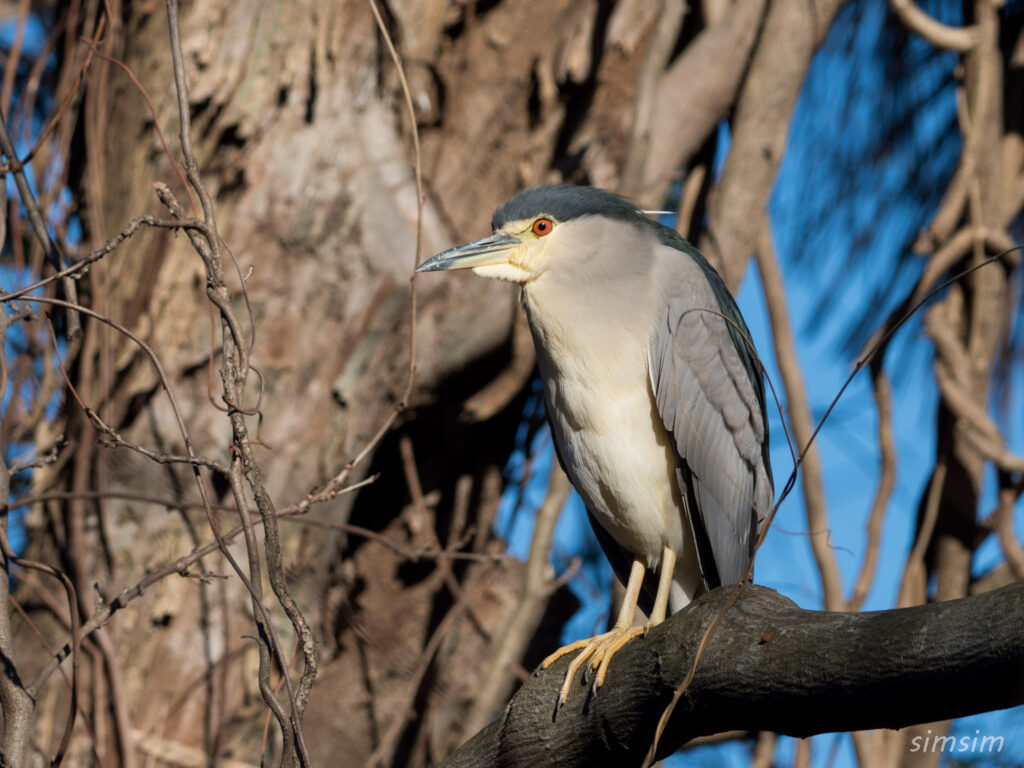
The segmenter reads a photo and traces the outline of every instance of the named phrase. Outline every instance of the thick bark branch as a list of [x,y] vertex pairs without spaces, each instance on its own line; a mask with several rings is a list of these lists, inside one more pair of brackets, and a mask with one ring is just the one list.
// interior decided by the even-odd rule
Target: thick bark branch
[[[695,737],[733,729],[774,732],[800,737],[826,732],[899,727],[1024,704],[1024,636],[1019,627],[1024,606],[1024,581],[983,595],[911,608],[867,613],[832,613],[803,610],[771,589],[747,586],[709,640],[689,690],[682,696],[657,752],[660,759]],[[594,696],[581,684],[574,686],[567,703],[554,719],[554,702],[569,659],[526,681],[497,719],[450,756],[443,766],[628,766],[642,763],[660,715],[685,675],[704,630],[727,603],[732,586],[717,589],[622,650],[613,663],[605,686]]]
[[750,53],[757,37],[765,7],[763,0],[750,0],[734,5],[726,15],[700,33],[658,81],[654,112],[651,116],[650,136],[642,187],[631,196],[639,204],[652,208],[663,205],[667,188],[683,164],[688,163],[720,121],[727,117],[735,102],[737,92],[749,65]]
[[719,270],[730,289],[735,291],[741,282],[749,256],[755,250],[776,175],[782,159],[797,98],[803,85],[814,54],[824,38],[844,0],[819,0],[812,5],[804,0],[784,0],[770,5],[736,104],[731,126],[731,144],[711,212],[711,232],[702,239],[699,248]]

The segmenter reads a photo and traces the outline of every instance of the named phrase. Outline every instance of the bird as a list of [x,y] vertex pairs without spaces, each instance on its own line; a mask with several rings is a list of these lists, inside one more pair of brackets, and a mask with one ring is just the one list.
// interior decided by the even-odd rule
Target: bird
[[[774,497],[763,374],[746,325],[724,281],[704,256],[675,230],[657,222],[624,197],[593,187],[564,184],[529,188],[512,197],[493,214],[491,235],[439,253],[418,266],[417,272],[472,269],[477,275],[520,284],[521,299],[535,346],[545,408],[559,461],[584,504],[598,541],[627,592],[612,630],[562,647],[541,662],[542,669],[575,652],[561,685],[556,710],[565,703],[578,669],[595,674],[592,691],[603,685],[612,657],[628,643],[712,588],[742,581]],[[633,626],[638,606],[648,617],[643,626]]]

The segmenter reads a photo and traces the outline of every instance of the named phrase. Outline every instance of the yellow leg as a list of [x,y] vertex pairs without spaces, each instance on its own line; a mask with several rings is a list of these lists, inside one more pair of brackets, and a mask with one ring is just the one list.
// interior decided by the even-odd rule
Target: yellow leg
[[615,624],[613,628],[624,629],[632,626],[646,568],[639,558],[635,558],[632,564],[629,578],[627,584],[626,593]]
[[660,570],[659,585],[651,615],[648,622],[651,626],[655,626],[663,622],[666,617],[669,594],[674,574],[676,559],[675,551],[664,546]]
[[594,685],[595,690],[603,684],[608,665],[612,657],[631,639],[643,633],[645,629],[632,626],[646,568],[640,558],[635,558],[632,564],[625,597],[617,619],[612,631],[587,639],[581,640],[559,649],[545,659],[541,664],[541,669],[546,669],[561,657],[578,650],[579,652],[570,664],[560,689],[557,705],[559,709],[564,704],[577,671],[589,661],[591,668],[599,670]]
[[[664,547],[659,572],[659,583],[651,615],[643,627],[624,633],[606,646],[601,649],[603,656],[597,668],[597,674],[595,680],[595,690],[603,684],[611,658],[631,639],[638,634],[646,635],[649,629],[663,622],[666,616],[669,594],[675,568],[676,557],[675,552],[668,547]],[[632,625],[632,611],[628,622]]]
[[568,668],[559,693],[557,708],[561,707],[567,698],[573,680],[578,670],[589,662],[590,669],[597,669],[593,687],[595,692],[603,684],[611,660],[618,651],[637,635],[645,634],[650,628],[663,622],[666,617],[670,590],[675,570],[676,556],[674,551],[665,546],[662,553],[658,589],[651,615],[643,627],[632,627],[646,566],[639,558],[634,559],[626,589],[626,595],[612,631],[594,637],[577,641],[556,651],[543,660],[541,668],[546,669],[563,656],[578,651]]

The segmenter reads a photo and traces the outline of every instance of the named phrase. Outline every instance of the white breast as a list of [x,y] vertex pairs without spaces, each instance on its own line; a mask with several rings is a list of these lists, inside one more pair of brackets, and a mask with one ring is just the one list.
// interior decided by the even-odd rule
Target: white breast
[[646,336],[638,328],[651,326],[641,313],[630,313],[637,325],[632,328],[622,326],[622,316],[611,307],[591,307],[565,300],[565,291],[559,291],[559,302],[546,302],[544,280],[524,287],[524,301],[536,345],[545,398],[555,440],[570,477],[588,509],[621,546],[642,556],[652,568],[659,563],[664,545],[673,548],[680,560],[686,559],[689,540],[675,474],[675,454],[652,397],[648,372]]

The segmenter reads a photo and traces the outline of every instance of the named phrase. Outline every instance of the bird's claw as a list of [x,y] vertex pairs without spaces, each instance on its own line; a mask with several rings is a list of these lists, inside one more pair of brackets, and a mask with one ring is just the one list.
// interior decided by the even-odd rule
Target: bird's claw
[[611,660],[616,653],[636,636],[646,635],[647,626],[644,627],[617,627],[606,633],[584,640],[578,641],[562,648],[550,655],[541,663],[539,670],[546,669],[563,656],[578,650],[568,667],[560,689],[555,712],[556,716],[566,701],[575,675],[582,666],[584,683],[591,687],[592,694],[596,694],[598,689],[602,686]]

